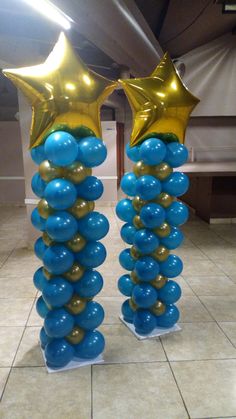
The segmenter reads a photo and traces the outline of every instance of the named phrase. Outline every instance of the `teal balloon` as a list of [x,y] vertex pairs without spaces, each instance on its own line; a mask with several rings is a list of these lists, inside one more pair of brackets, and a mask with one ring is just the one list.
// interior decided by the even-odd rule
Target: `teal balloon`
[[68,281],[61,277],[52,277],[54,278],[50,279],[44,287],[42,293],[43,297],[47,304],[48,304],[53,307],[61,307],[66,304],[68,303],[72,296],[74,291],[73,287]]
[[40,342],[42,349],[45,349],[46,345],[52,341],[52,337],[51,339],[46,333],[44,327],[42,327],[40,331],[40,335],[39,336]]
[[99,266],[105,261],[106,257],[106,251],[105,247],[101,242],[95,241],[88,241],[85,246],[80,252],[76,253],[76,260],[82,265],[89,268],[95,268]]
[[35,173],[32,178],[31,185],[32,190],[36,196],[40,197],[38,198],[43,198],[45,190],[47,184],[46,183],[41,177],[39,174],[40,173]]
[[98,294],[101,290],[103,286],[103,280],[102,276],[98,271],[90,269],[86,270],[81,279],[74,284],[74,289],[77,294],[84,298],[89,298],[93,297]]
[[74,216],[69,213],[65,211],[58,211],[48,217],[46,221],[46,230],[49,236],[54,240],[58,242],[63,242],[71,239],[77,232],[77,222]]
[[41,296],[37,299],[36,304],[36,310],[40,317],[44,319],[45,319],[48,314],[50,311],[44,300],[42,296]]
[[159,245],[159,241],[156,235],[149,230],[147,229],[141,229],[136,232],[136,233],[134,237],[134,244],[137,249],[143,254],[149,254],[153,252]]
[[48,248],[45,252],[43,258],[43,262],[47,270],[51,273],[55,275],[60,275],[64,273],[70,269],[74,262],[74,256],[72,252],[66,247],[60,244],[56,244],[49,247]]
[[77,193],[78,197],[82,198],[89,201],[94,201],[98,199],[102,196],[104,189],[103,185],[101,181],[101,180],[94,176],[87,176],[84,181],[83,181],[76,185]]
[[136,195],[136,188],[137,178],[133,172],[129,172],[131,173],[127,173],[122,177],[120,186],[121,186],[122,191],[129,196],[133,197],[134,196]]
[[167,249],[171,250],[175,249],[181,245],[184,239],[184,236],[181,230],[177,227],[171,227],[171,231],[168,237],[161,238],[160,243],[166,247]]
[[61,338],[71,333],[72,330],[74,326],[74,317],[65,310],[66,309],[61,308],[58,308],[51,310],[47,315],[44,321],[44,327],[46,332],[49,337],[58,338],[56,339]]
[[125,243],[129,244],[133,244],[135,235],[137,231],[137,229],[131,223],[127,223],[123,225],[120,232],[121,237]]
[[102,214],[96,211],[94,211],[89,213],[85,216],[78,220],[77,227],[78,225],[78,231],[82,236],[88,240],[99,240],[105,237],[107,234],[109,230],[109,223],[106,217]]
[[143,308],[148,308],[155,304],[156,300],[157,300],[158,294],[155,288],[148,284],[144,283],[135,286],[133,290],[132,296],[134,301],[137,305],[138,307]]
[[72,207],[75,202],[77,198],[77,194],[75,186],[70,181],[63,179],[59,178],[51,181],[46,186],[44,194],[47,201],[49,205],[53,208],[57,210],[64,210]]
[[179,285],[179,284],[172,280],[168,280],[166,284],[159,290],[158,297],[160,300],[161,301],[167,305],[173,304],[179,300],[181,296],[181,289]]
[[118,281],[118,288],[121,293],[126,296],[130,297],[132,294],[134,286],[134,284],[131,279],[130,275],[126,274],[125,274],[121,276]]
[[105,315],[103,307],[98,303],[94,301],[89,301],[86,305],[85,309],[80,313],[74,317],[76,325],[87,331],[97,329],[103,321]]
[[130,253],[130,249],[126,249],[122,250],[119,256],[119,262],[121,266],[125,269],[129,271],[131,271],[133,270],[135,265],[135,261],[132,257]]
[[155,198],[156,196],[160,194],[161,190],[161,184],[159,180],[153,176],[149,175],[145,175],[140,177],[139,177],[136,183],[136,194],[140,196],[143,200],[151,200]]
[[178,308],[174,305],[167,305],[166,308],[165,313],[161,315],[156,317],[156,321],[157,327],[167,328],[171,328],[172,327],[178,322],[180,315]]
[[160,163],[164,160],[166,153],[166,147],[164,142],[157,138],[149,138],[144,141],[143,142],[140,147],[140,155],[141,159],[145,164],[150,165],[156,165]]
[[178,277],[176,276],[180,275],[183,269],[183,264],[181,260],[178,256],[170,254],[164,262],[160,262],[160,273],[165,276],[171,278]]
[[178,201],[174,201],[166,210],[166,222],[167,222],[171,225],[176,227],[181,225],[185,223],[188,219],[189,215],[189,211],[187,206],[183,203]]
[[176,197],[178,197],[186,193],[189,187],[189,180],[188,176],[183,173],[179,172],[173,172],[167,179],[162,182],[162,192],[165,192]]
[[148,281],[154,280],[159,273],[159,265],[152,257],[148,256],[144,256],[140,258],[139,258],[135,264],[135,269],[134,267],[135,272],[140,280],[146,282],[150,282]]
[[45,231],[46,227],[46,220],[40,216],[37,208],[34,208],[34,209],[31,214],[31,221],[33,226],[37,229],[41,231]]
[[188,150],[185,145],[181,144],[177,142],[173,142],[166,145],[166,153],[165,160],[171,167],[175,168],[183,165],[187,161],[188,157]]
[[48,246],[46,246],[42,238],[41,237],[37,239],[34,245],[34,251],[36,256],[41,260],[43,260],[43,257],[45,253],[48,248]]
[[105,160],[107,156],[107,149],[105,143],[100,139],[93,136],[91,136],[80,139],[78,143],[78,155],[77,159],[81,162],[87,167],[93,168],[94,167],[101,165]]
[[140,212],[140,216],[141,220],[145,227],[152,229],[158,227],[165,221],[165,216],[166,218],[165,210],[161,207],[163,206],[153,203],[147,203],[149,204],[143,206]]
[[65,131],[55,131],[48,136],[45,142],[44,146],[44,150],[48,160],[52,162],[54,165],[61,166],[66,166],[72,164],[76,160],[78,152],[78,145],[76,139],[69,133]]
[[129,199],[128,198],[120,200],[116,206],[116,214],[120,220],[130,223],[132,223],[132,221],[134,217],[137,213],[134,209],[132,203],[133,202]]
[[42,291],[47,283],[48,281],[44,275],[43,272],[43,267],[40,267],[35,273],[33,277],[33,282],[35,287],[40,291]]
[[54,339],[46,345],[45,350],[45,356],[47,365],[52,368],[61,368],[66,366],[73,358],[75,354],[75,351],[73,345],[72,345],[64,339],[60,338],[61,339]]
[[36,147],[35,147],[30,150],[31,157],[35,164],[40,165],[42,161],[46,160],[47,158],[44,149],[44,145],[40,145]]
[[141,335],[145,335],[151,333],[156,327],[156,317],[148,310],[137,310],[134,314],[133,322],[135,329],[136,333],[140,334]]
[[121,310],[124,320],[129,323],[133,323],[134,313],[134,312],[131,308],[129,303],[129,299],[128,299],[124,301],[122,305]]
[[88,331],[85,335],[83,339],[79,344],[75,345],[74,344],[76,358],[77,357],[83,359],[92,359],[96,358],[104,351],[105,345],[105,340],[103,336],[100,332],[96,330],[97,331]]
[[128,143],[126,146],[126,153],[129,159],[134,162],[139,162],[137,161],[141,160],[140,153],[140,146],[133,146],[131,147]]

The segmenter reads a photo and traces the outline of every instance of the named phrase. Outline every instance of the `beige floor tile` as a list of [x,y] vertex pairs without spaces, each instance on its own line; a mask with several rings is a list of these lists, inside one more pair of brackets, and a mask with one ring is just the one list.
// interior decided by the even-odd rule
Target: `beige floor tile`
[[96,419],[135,419],[139,418],[152,419],[185,419],[188,417],[176,385],[169,367],[167,363],[158,363],[144,364],[114,365],[106,365],[102,366],[98,365],[93,367],[93,418]]
[[192,290],[188,284],[182,276],[180,276],[176,278],[173,279],[180,285],[182,293],[182,297],[185,296],[194,296],[194,294]]
[[0,368],[0,398],[2,395],[2,393],[4,389],[6,381],[7,381],[8,376],[10,372],[10,368]]
[[10,277],[2,276],[0,270],[0,282],[1,298],[33,298],[36,296],[37,290],[34,286],[32,278],[26,277],[18,277],[20,276]]
[[27,322],[27,326],[42,326],[43,324],[43,320],[38,314],[36,310],[36,303],[34,303],[33,307],[28,320]]
[[231,278],[236,278],[235,274],[236,272],[236,258],[225,258],[223,259],[218,259],[215,263],[219,268]]
[[142,362],[165,361],[166,357],[161,344],[158,339],[154,340],[147,340],[139,341],[129,330],[124,324],[117,325],[105,325],[100,328],[104,335],[106,339],[106,347],[104,355],[104,359],[106,363],[117,363],[138,362]]
[[199,247],[204,254],[212,260],[217,262],[220,258],[222,261],[225,257],[228,258],[235,258],[236,256],[236,247],[228,244],[227,243],[223,245],[222,244],[212,245],[214,244],[208,245],[203,245],[199,246]]
[[190,260],[207,260],[207,256],[196,247],[183,247],[181,246],[180,248],[173,250],[173,254],[174,253],[180,257],[183,261],[184,262]]
[[103,307],[105,312],[105,315],[104,324],[109,324],[120,323],[119,317],[121,313],[121,306],[125,298],[119,297],[97,297],[95,300],[100,303]]
[[0,299],[0,326],[25,326],[30,311],[33,303],[33,299],[29,298],[14,299],[11,298],[7,299]]
[[35,367],[27,367],[25,368],[16,368],[12,369],[3,397],[0,407],[0,415],[1,419],[50,419],[85,419],[90,418],[91,406],[91,367],[80,368],[62,373],[48,374],[45,368]]
[[173,361],[186,360],[218,359],[232,358],[236,358],[236,350],[225,336],[216,323],[212,322],[209,323],[206,322],[202,323],[184,323],[180,324],[182,330],[179,332],[161,337],[162,342],[169,360]]
[[17,349],[18,346],[23,333],[24,328],[22,327],[0,327],[0,367],[9,367],[11,366],[16,353]]
[[14,363],[14,367],[21,366],[44,366],[44,362],[41,349],[39,343],[39,337],[40,327],[27,327],[24,332],[20,345],[18,349]]
[[202,296],[221,296],[236,295],[236,285],[225,275],[220,276],[185,276],[185,279],[190,286],[197,295]]
[[99,292],[99,297],[120,297],[121,295],[117,287],[118,278],[115,277],[117,276],[110,275],[106,274],[108,275],[104,275],[104,286],[100,293]]
[[213,319],[205,308],[201,303],[197,297],[193,296],[184,296],[179,300],[178,305],[178,307],[180,311],[180,321],[183,322],[204,322],[213,321]]
[[204,304],[207,308],[213,317],[216,321],[221,321],[225,322],[230,321],[236,321],[236,296],[221,296],[220,298],[215,296],[203,296],[205,297],[200,297],[200,299]]
[[183,276],[192,275],[204,276],[209,275],[222,275],[222,270],[213,263],[212,261],[208,260],[193,260],[189,261],[187,259],[184,263],[184,268],[182,274]]
[[232,343],[236,346],[236,322],[221,322],[219,323],[224,332],[228,337]]
[[231,415],[236,415],[236,400],[235,393],[236,371],[236,360],[212,360],[210,361],[182,362],[172,362],[171,365],[175,375],[179,387],[182,394],[191,418],[210,418],[214,417],[223,418]]

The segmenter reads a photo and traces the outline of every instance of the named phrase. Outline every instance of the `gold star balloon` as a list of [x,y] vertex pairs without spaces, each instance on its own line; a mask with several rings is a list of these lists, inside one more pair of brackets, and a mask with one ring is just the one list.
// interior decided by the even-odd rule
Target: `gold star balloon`
[[61,33],[57,42],[51,53],[43,64],[15,69],[9,69],[3,70],[4,74],[21,90],[31,104],[33,112],[30,139],[30,147],[35,147],[44,141],[45,135],[48,130],[52,130],[57,126],[66,126],[72,130],[81,126],[91,130],[97,136],[101,136],[100,113],[100,108],[106,97],[114,90],[116,83],[105,78],[90,70],[75,53],[70,43],[64,34],[65,33]]
[[125,91],[133,113],[133,126],[130,144],[133,146],[139,143],[148,135],[156,133],[172,133],[176,135],[181,143],[183,143],[187,124],[190,114],[199,101],[196,97],[192,95],[184,85],[177,73],[168,53],[166,53],[159,64],[150,76],[143,78],[136,78],[125,80],[119,80]]

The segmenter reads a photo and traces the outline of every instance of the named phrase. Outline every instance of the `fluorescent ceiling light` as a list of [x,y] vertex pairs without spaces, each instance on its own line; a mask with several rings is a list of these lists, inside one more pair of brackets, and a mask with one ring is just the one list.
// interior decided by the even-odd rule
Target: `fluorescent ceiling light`
[[70,29],[71,27],[71,23],[70,23],[72,20],[58,8],[48,0],[24,0],[26,3],[43,15],[49,19],[53,21],[62,27],[66,30]]

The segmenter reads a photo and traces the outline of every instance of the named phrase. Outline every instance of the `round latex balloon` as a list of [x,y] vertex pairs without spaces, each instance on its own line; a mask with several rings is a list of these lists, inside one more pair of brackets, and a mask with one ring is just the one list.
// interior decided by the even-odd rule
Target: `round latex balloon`
[[74,319],[72,315],[68,313],[69,312],[62,308],[56,308],[58,309],[51,310],[47,315],[44,321],[44,327],[46,332],[49,337],[57,338],[61,338],[65,336],[71,332],[73,328],[74,324]]
[[76,357],[84,359],[92,359],[98,357],[103,351],[105,347],[105,341],[103,336],[100,332],[96,330],[97,331],[88,331],[85,335],[84,339],[77,345],[74,346],[75,348]]
[[33,282],[36,288],[41,291],[43,290],[45,286],[48,282],[48,281],[44,275],[43,272],[43,267],[41,267],[35,271],[33,278]]
[[121,238],[122,238],[125,243],[129,244],[133,244],[135,234],[137,231],[137,230],[132,224],[128,223],[127,223],[123,225],[120,231]]
[[48,249],[48,246],[46,246],[42,238],[41,237],[37,239],[34,245],[34,251],[36,256],[41,260],[42,260],[46,250]]
[[64,339],[60,338],[61,339],[55,339],[46,345],[45,350],[45,354],[47,365],[50,367],[57,368],[61,368],[68,364],[72,359],[73,359],[75,351],[73,346]]
[[48,136],[44,145],[44,148],[47,159],[57,166],[66,166],[72,164],[76,160],[78,152],[78,145],[76,139],[69,133],[65,131],[55,131]]
[[155,329],[156,325],[156,317],[148,310],[137,310],[134,314],[133,322],[134,324],[135,330],[138,334],[145,335],[150,333]]
[[153,305],[156,301],[158,296],[157,291],[155,288],[148,284],[141,283],[143,284],[136,285],[133,290],[132,296],[133,300],[138,307],[143,308],[147,308]]
[[91,169],[85,167],[81,162],[77,161],[76,161],[70,165],[66,166],[63,171],[64,175],[65,178],[73,183],[77,183],[75,184],[82,182],[86,177],[91,175],[92,171]]
[[145,281],[149,281],[154,280],[159,273],[159,265],[153,258],[148,256],[145,256],[141,258],[135,263],[135,272],[140,280]]
[[85,330],[93,330],[100,326],[100,325],[103,321],[105,315],[103,307],[98,303],[94,301],[89,301],[87,304],[85,309],[79,314],[75,316],[75,324]]
[[116,206],[116,214],[121,220],[126,222],[131,223],[136,214],[137,214],[135,210],[132,205],[132,201],[131,200],[127,198],[128,199],[123,199],[118,202]]
[[66,180],[62,179],[56,179],[51,181],[46,185],[45,192],[44,194],[45,198],[51,207],[57,210],[64,210],[71,207],[75,203],[77,196],[77,194],[75,186],[70,182]]
[[126,249],[122,250],[119,256],[119,262],[121,266],[125,269],[129,271],[131,271],[133,270],[135,265],[135,261],[132,257],[130,253],[130,249]]
[[44,192],[46,187],[46,183],[41,177],[39,174],[40,173],[35,173],[32,178],[31,185],[32,190],[37,197],[41,198],[44,196]]
[[167,249],[171,250],[175,249],[180,246],[184,239],[184,236],[180,229],[176,227],[171,227],[171,231],[169,235],[166,237],[161,238],[161,244],[163,244]]
[[77,194],[78,196],[85,199],[89,201],[93,201],[98,199],[102,196],[104,188],[102,183],[97,177],[93,176],[87,176],[86,179],[77,185],[76,184]]
[[180,299],[181,295],[181,289],[178,283],[172,280],[168,280],[166,284],[159,290],[158,294],[158,298],[164,303],[168,305],[172,304],[176,302]]
[[159,204],[151,203],[146,204],[148,205],[143,206],[140,212],[140,216],[141,220],[145,226],[145,227],[150,228],[155,228],[160,226],[164,222],[165,218],[165,211]]
[[84,298],[91,298],[98,294],[102,288],[103,286],[103,279],[100,273],[99,272],[94,270],[89,269],[85,271],[85,272],[81,279],[74,284],[74,289],[77,294]]
[[166,210],[166,220],[170,225],[174,226],[178,226],[183,224],[188,220],[189,212],[188,207],[184,204],[183,203],[178,201],[174,201]]
[[127,299],[122,304],[121,310],[124,320],[129,323],[133,323],[134,313],[135,312],[131,309],[129,301],[131,300]]
[[166,153],[166,147],[164,143],[160,139],[156,138],[149,138],[143,142],[140,147],[140,156],[144,163],[148,165],[156,165],[160,163],[164,160]]
[[106,147],[104,143],[101,139],[91,136],[79,140],[78,145],[78,155],[77,159],[81,162],[86,166],[91,168],[94,167],[98,166],[104,162],[107,156],[107,151]]
[[74,290],[73,287],[68,281],[61,277],[53,277],[50,281],[49,280],[45,286],[44,286],[42,294],[44,299],[46,303],[53,307],[60,307],[67,303],[71,298],[73,294]]
[[181,260],[178,256],[170,254],[164,262],[160,262],[160,273],[165,276],[171,278],[178,277],[176,276],[180,275],[183,269],[183,264]]
[[78,221],[78,230],[82,235],[84,237],[88,240],[99,240],[106,236],[109,230],[109,223],[106,217],[102,214],[98,212],[94,211],[95,212],[91,212],[84,217],[79,220]]
[[148,166],[150,165],[145,165],[143,161],[141,160],[140,159],[133,167],[133,171],[137,178],[138,177],[145,175],[151,175],[152,173],[152,167]]
[[44,160],[39,166],[39,173],[41,177],[45,182],[49,182],[52,180],[59,178],[64,177],[64,173],[63,168],[55,165],[51,162],[48,160]]
[[74,257],[72,252],[63,245],[57,244],[51,246],[45,251],[43,259],[44,264],[47,270],[51,273],[55,275],[59,275],[64,273],[69,270],[72,266],[74,262]]
[[145,175],[140,177],[139,177],[136,182],[136,192],[142,199],[146,200],[150,200],[155,198],[161,191],[161,184],[159,180],[154,177],[150,175]]
[[182,165],[187,162],[188,156],[188,150],[185,145],[181,144],[177,142],[173,142],[166,145],[166,152],[165,161],[172,167],[178,167]]
[[40,342],[40,343],[43,350],[49,342],[50,343],[52,340],[53,339],[49,337],[46,333],[44,327],[42,327],[40,331],[40,336],[39,334]]
[[130,297],[132,295],[133,287],[134,289],[134,284],[131,279],[130,275],[126,274],[120,277],[118,281],[118,288],[121,293],[126,296]]
[[95,241],[89,241],[81,251],[76,254],[76,259],[78,263],[86,267],[91,268],[95,268],[102,264],[106,258],[106,250],[103,244],[99,242]]
[[46,222],[46,230],[49,236],[54,240],[58,242],[63,242],[69,240],[74,236],[77,231],[77,221],[72,215],[65,211],[59,211],[54,214],[49,216]]
[[179,312],[178,308],[174,305],[167,305],[166,308],[165,313],[161,315],[156,317],[156,322],[158,327],[169,328],[173,327],[178,321],[179,319]]
[[41,296],[37,299],[36,304],[36,310],[40,317],[44,319],[45,319],[47,315],[50,311],[50,310],[44,300],[42,296]]
[[126,146],[126,153],[129,159],[134,162],[138,162],[140,159],[140,147],[138,146],[130,147],[130,146],[128,143]]
[[137,179],[134,173],[132,172],[128,173],[127,173],[122,177],[120,186],[121,186],[122,191],[129,196],[135,196],[136,192],[136,189]]
[[47,159],[44,149],[44,145],[40,145],[36,147],[35,147],[30,150],[31,157],[34,162],[38,165],[40,165],[41,162]]
[[141,229],[136,232],[134,238],[134,244],[137,249],[143,254],[148,254],[153,252],[159,245],[159,241],[156,235],[149,230],[147,229]]
[[180,172],[173,172],[167,179],[162,182],[162,191],[176,197],[183,195],[188,189],[189,187],[189,180],[187,176],[184,173]]
[[34,208],[34,209],[31,214],[31,221],[34,227],[39,230],[41,231],[45,231],[46,225],[46,220],[40,216],[39,212],[37,208]]

